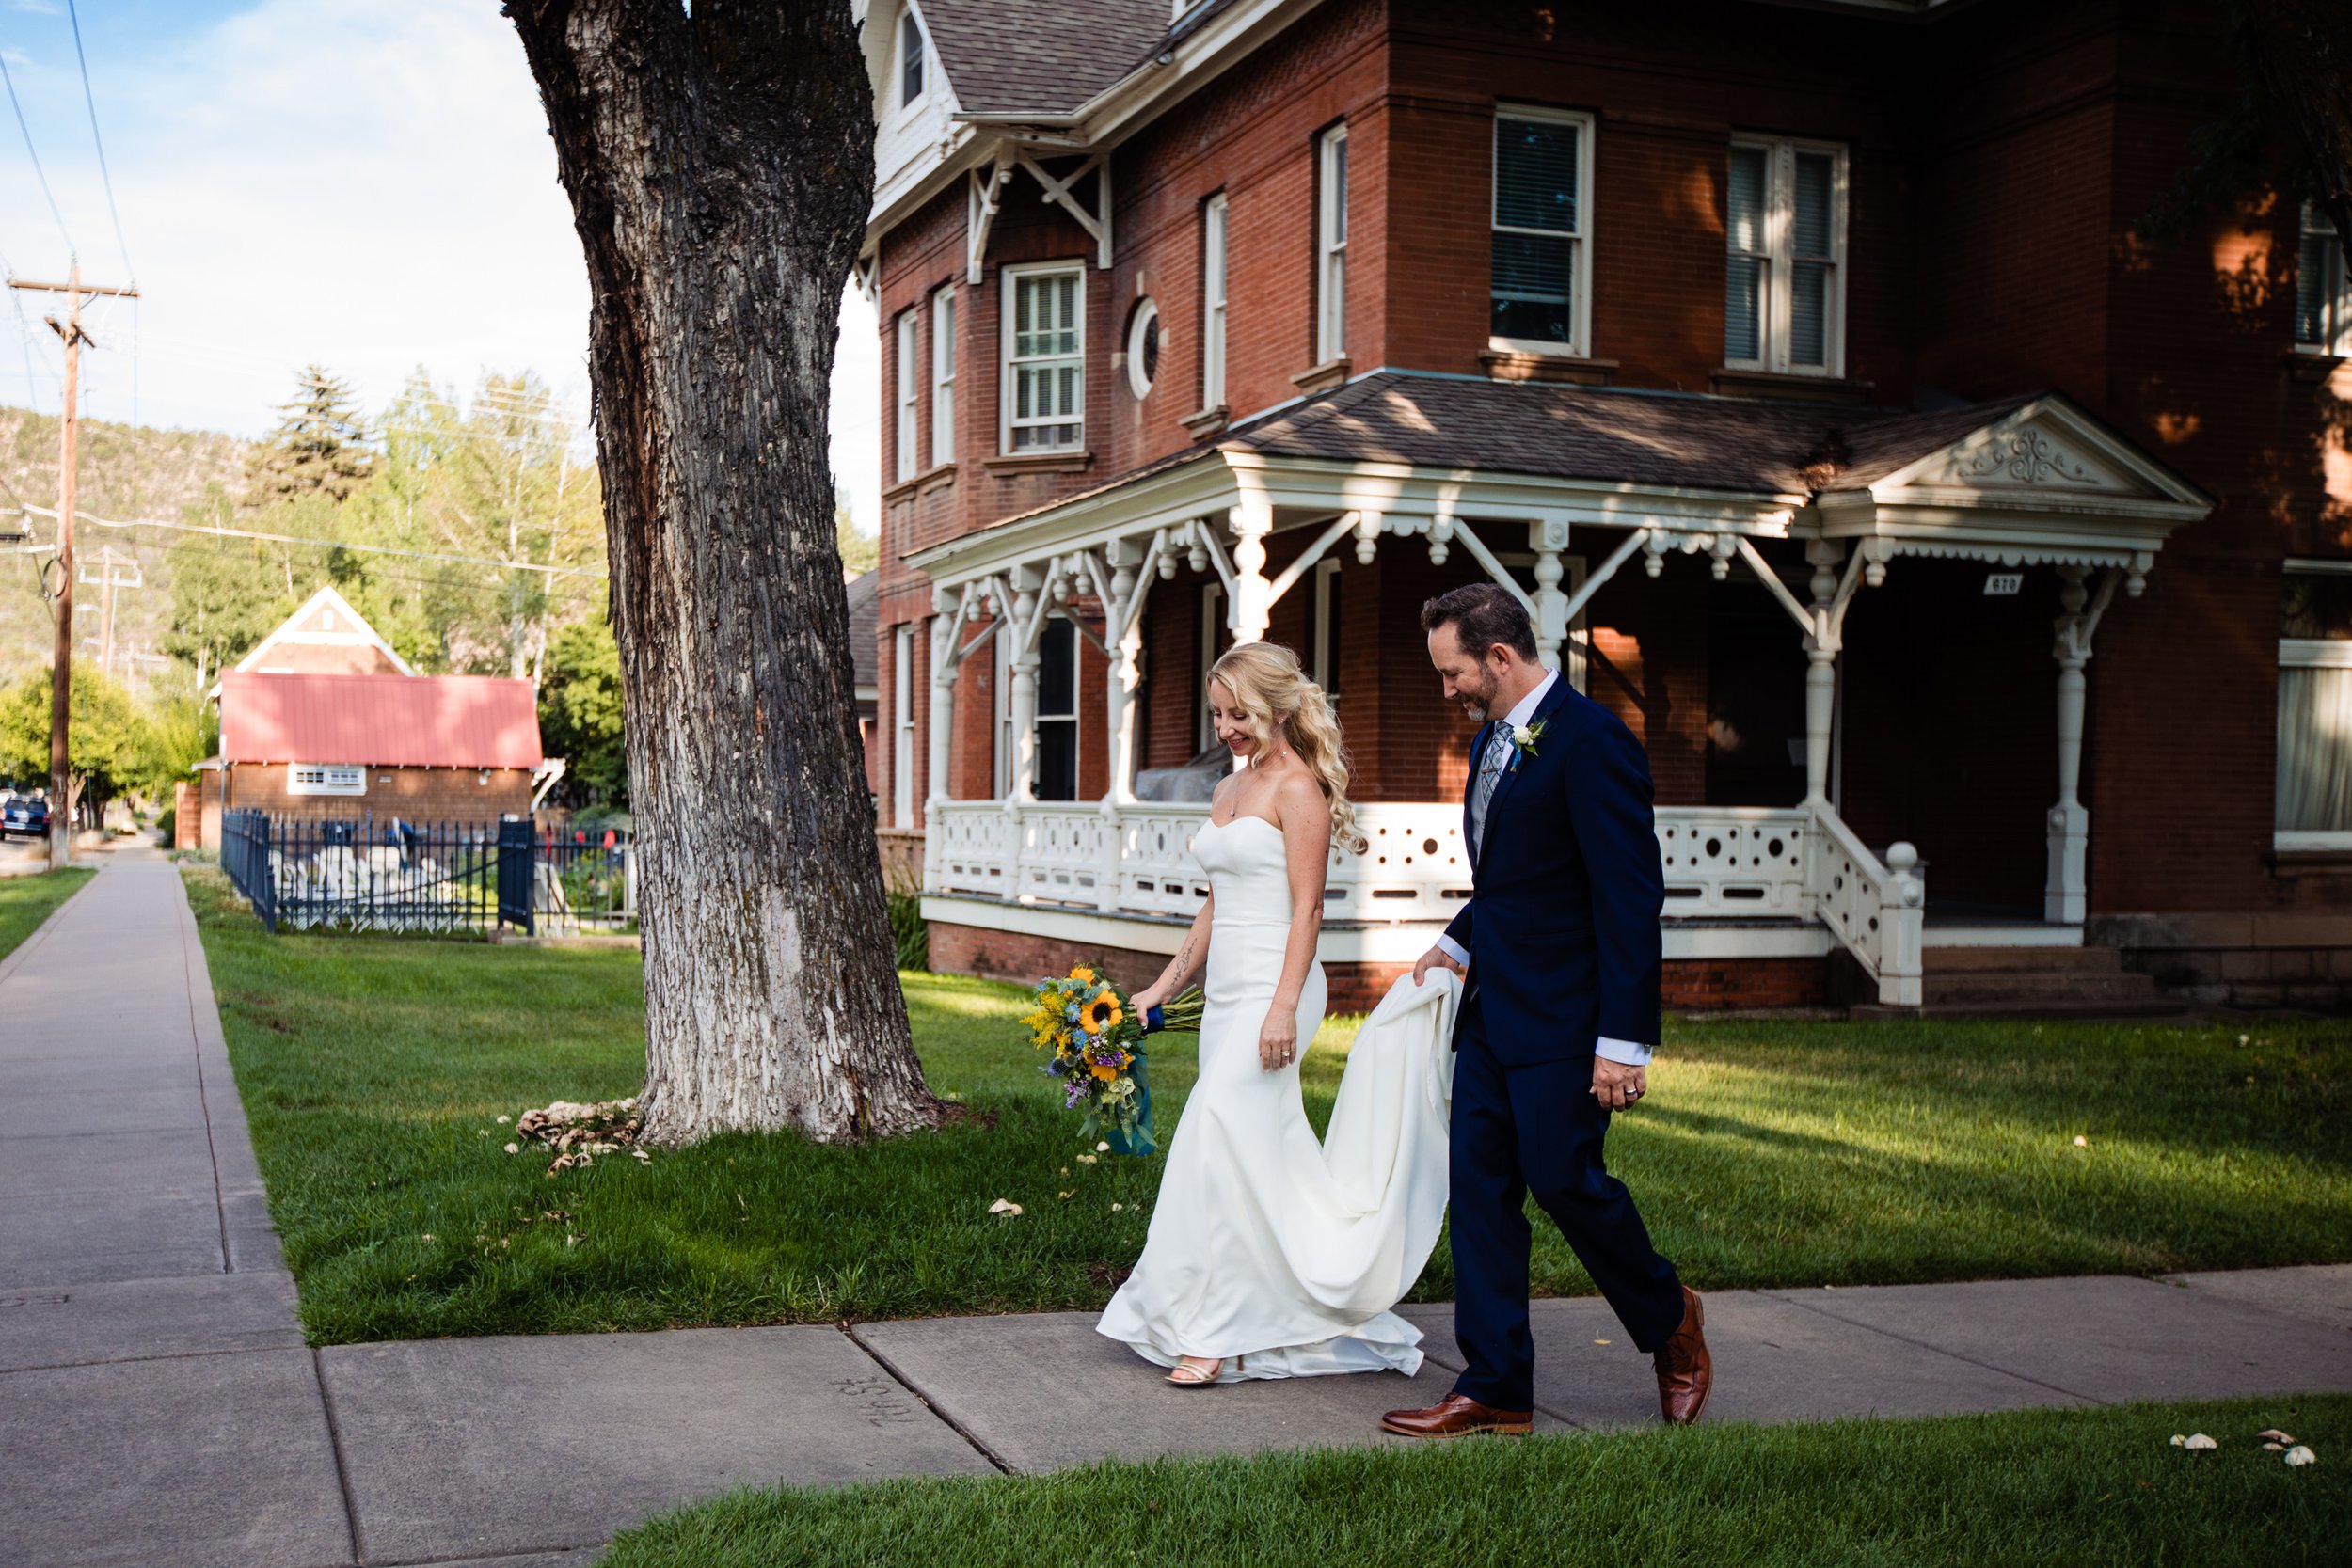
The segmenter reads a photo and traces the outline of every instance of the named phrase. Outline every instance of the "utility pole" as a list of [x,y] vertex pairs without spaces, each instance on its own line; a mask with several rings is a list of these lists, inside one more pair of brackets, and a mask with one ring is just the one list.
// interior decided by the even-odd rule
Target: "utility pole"
[[84,284],[75,260],[66,283],[8,278],[9,288],[66,294],[66,316],[62,324],[55,314],[45,318],[65,344],[60,445],[60,483],[58,551],[59,583],[53,676],[50,800],[51,865],[53,870],[70,864],[72,831],[70,786],[71,665],[73,648],[74,530],[78,414],[78,363],[81,345],[96,346],[80,326],[81,303],[86,296],[138,297],[135,288]]
[[110,543],[103,547],[97,575],[81,574],[79,582],[99,586],[102,592],[102,628],[99,639],[102,673],[111,679],[115,642],[115,612],[117,589],[144,587],[143,573],[136,557],[119,553]]

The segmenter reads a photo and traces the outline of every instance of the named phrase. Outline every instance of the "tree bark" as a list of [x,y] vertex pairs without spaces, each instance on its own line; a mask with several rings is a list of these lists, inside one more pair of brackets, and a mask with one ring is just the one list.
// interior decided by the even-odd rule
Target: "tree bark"
[[870,94],[848,0],[696,0],[690,17],[678,0],[511,0],[507,7],[540,89],[592,278],[591,366],[639,854],[647,1014],[646,1136],[676,1144],[727,1130],[790,1130],[831,1142],[935,1126],[944,1112],[922,1080],[898,985],[857,725],[844,582],[834,538],[827,413],[841,286],[854,261],[873,179]]

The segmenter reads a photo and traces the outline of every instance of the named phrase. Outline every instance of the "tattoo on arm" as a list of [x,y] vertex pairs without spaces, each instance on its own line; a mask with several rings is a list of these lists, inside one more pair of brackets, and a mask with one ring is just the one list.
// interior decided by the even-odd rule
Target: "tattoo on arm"
[[1195,938],[1188,937],[1170,966],[1166,978],[1171,988],[1182,985],[1191,973],[1195,948]]

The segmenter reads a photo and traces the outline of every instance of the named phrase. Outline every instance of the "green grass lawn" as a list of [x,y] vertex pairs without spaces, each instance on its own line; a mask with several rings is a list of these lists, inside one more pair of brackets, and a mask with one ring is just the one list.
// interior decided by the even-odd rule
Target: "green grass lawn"
[[[548,1179],[545,1157],[501,1153],[512,1132],[494,1118],[558,1099],[589,1100],[634,1093],[642,1072],[642,995],[635,954],[262,932],[214,870],[187,872],[233,1062],[310,1334],[316,1342],[1099,1307],[1142,1246],[1161,1160],[1079,1162],[1073,1125],[1013,1024],[1018,988],[923,974],[906,977],[915,1039],[932,1085],[994,1117],[872,1148],[827,1148],[786,1136],[732,1135],[639,1164],[620,1157]],[[2352,1032],[2338,1023],[2249,1019],[2245,1024],[1672,1021],[1649,1101],[1616,1123],[1610,1148],[1664,1251],[1698,1288],[1913,1281],[2352,1260]],[[1193,1078],[1190,1037],[1173,1037],[1152,1058],[1163,1143]],[[1329,1025],[1304,1063],[1310,1114],[1327,1118],[1349,1030]],[[1588,1293],[1590,1283],[1549,1225],[1539,1223],[1534,1279],[1542,1292]],[[1442,1245],[1414,1294],[1422,1300],[1453,1293]],[[999,1196],[1025,1206],[1018,1219],[986,1212]]]
[[0,958],[5,958],[60,905],[96,873],[89,867],[71,867],[40,874],[0,878]]
[[[1731,1425],[1396,1448],[1104,1465],[1040,1477],[900,1481],[826,1491],[770,1490],[739,1494],[663,1515],[617,1538],[601,1568],[739,1568],[889,1561],[1033,1568],[1116,1561],[1200,1565],[1574,1564],[1905,1565],[2041,1564],[2276,1568],[2340,1562],[2352,1531],[2352,1396],[2332,1396],[1760,1428]],[[2278,1424],[2315,1448],[2320,1463],[2292,1470],[2251,1435]],[[2205,1454],[2171,1448],[2169,1436],[2201,1430],[2222,1446]]]

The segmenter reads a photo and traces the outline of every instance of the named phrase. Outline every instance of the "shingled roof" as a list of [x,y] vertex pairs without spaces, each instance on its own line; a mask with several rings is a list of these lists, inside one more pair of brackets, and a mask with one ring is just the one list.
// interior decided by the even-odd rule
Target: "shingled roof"
[[[1151,58],[1170,35],[1170,8],[1166,0],[921,0],[921,14],[962,112],[986,115],[1070,114]],[[1184,26],[1197,25],[1198,17],[1186,17]]]
[[1383,372],[1233,427],[1217,441],[1179,451],[1035,511],[1050,511],[1227,450],[1343,462],[1370,461],[1765,497],[1800,496],[1865,486],[2050,393],[2037,392],[1927,412]]

